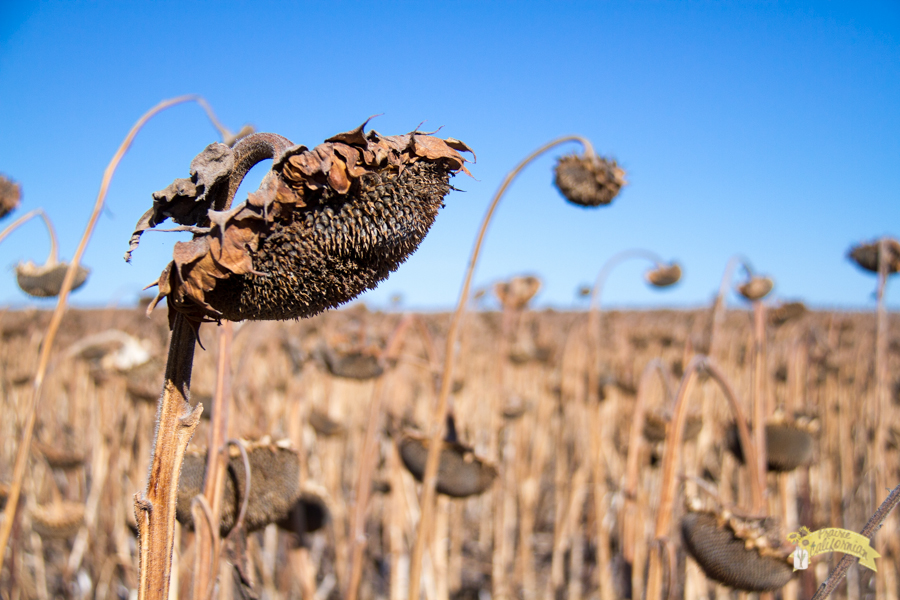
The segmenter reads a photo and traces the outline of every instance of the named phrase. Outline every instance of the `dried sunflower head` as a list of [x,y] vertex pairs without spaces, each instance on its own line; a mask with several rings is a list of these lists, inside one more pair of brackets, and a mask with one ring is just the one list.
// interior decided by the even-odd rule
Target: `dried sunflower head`
[[[472,449],[456,441],[445,441],[442,445],[437,477],[436,488],[437,492],[452,497],[460,498],[481,494],[492,484],[498,473],[496,467],[475,455]],[[423,479],[430,441],[423,436],[410,432],[405,432],[398,441],[399,451],[402,461],[411,474],[419,481]]]
[[664,288],[675,284],[681,279],[682,271],[679,264],[673,262],[667,265],[665,264],[660,264],[645,274],[645,279],[653,286],[659,288]]
[[752,301],[756,301],[761,299],[771,292],[774,286],[773,280],[769,277],[757,276],[752,276],[744,283],[737,288],[739,294],[746,299]]
[[793,571],[791,564],[787,562],[787,553],[781,547],[777,524],[773,519],[756,519],[739,517],[727,511],[719,509],[712,512],[700,512],[692,510],[685,515],[681,523],[682,536],[686,549],[703,570],[707,577],[738,590],[758,592],[773,591],[781,588],[791,579]]
[[[30,261],[17,264],[15,269],[18,286],[26,293],[35,297],[54,297],[59,295],[69,264],[64,262],[49,261],[43,265],[37,265]],[[80,288],[87,280],[90,270],[78,264],[76,275],[70,292]]]
[[610,160],[590,154],[582,156],[573,154],[564,156],[560,158],[555,168],[555,185],[569,202],[583,206],[609,205],[626,183],[624,170],[620,168],[614,160]]
[[[813,423],[799,420],[788,420],[781,418],[768,423],[765,428],[767,467],[769,471],[778,472],[789,472],[812,461],[814,452]],[[744,457],[736,425],[732,424],[726,432],[726,441],[729,449],[739,461],[744,462]]]
[[[864,270],[876,273],[878,272],[880,247],[882,240],[875,240],[869,243],[860,244],[851,248],[847,256]],[[897,273],[900,269],[900,241],[893,238],[884,238],[884,243],[885,259],[887,263],[887,270],[889,274]]]
[[809,311],[803,302],[797,302],[787,302],[783,303],[768,312],[768,317],[769,323],[774,326],[778,327],[792,320],[798,319]]
[[520,310],[524,308],[538,292],[542,285],[541,281],[538,277],[529,275],[513,277],[509,281],[496,283],[493,288],[494,293],[505,309],[514,310]]
[[[288,440],[273,442],[267,436],[257,441],[248,444],[246,449],[250,467],[250,488],[244,524],[248,531],[253,531],[285,518],[300,494],[299,481],[299,455],[291,446]],[[193,528],[191,505],[193,498],[202,491],[207,458],[207,450],[191,449],[186,453],[178,486],[176,509],[176,517],[183,525]],[[246,475],[243,460],[238,450],[231,445],[220,511],[220,532],[225,536],[234,525],[246,494]]]
[[82,503],[67,501],[60,501],[45,505],[38,505],[33,508],[31,514],[33,530],[44,538],[66,539],[74,537],[84,523],[85,507]]
[[[364,132],[364,124],[350,132],[338,134],[311,150],[273,134],[255,134],[244,138],[232,149],[222,144],[212,144],[192,161],[190,179],[180,179],[154,195],[154,206],[138,221],[128,254],[136,247],[142,232],[169,218],[195,234],[193,241],[176,243],[173,258],[158,280],[159,292],[150,309],[165,296],[170,310],[180,311],[193,320],[277,320],[306,317],[347,301],[383,280],[417,248],[433,221],[450,187],[449,176],[467,170],[460,152],[472,152],[463,142],[450,138],[445,140],[417,131],[398,136],[382,136],[374,131]],[[272,167],[258,190],[234,208],[229,204],[245,173],[257,162],[272,157]]]
[[19,206],[21,198],[21,189],[19,185],[11,180],[0,174],[0,219],[5,217]]

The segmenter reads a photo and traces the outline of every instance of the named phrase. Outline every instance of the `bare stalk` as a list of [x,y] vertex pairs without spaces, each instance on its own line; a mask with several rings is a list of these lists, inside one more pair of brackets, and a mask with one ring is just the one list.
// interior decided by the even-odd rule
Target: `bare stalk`
[[718,332],[721,328],[725,313],[727,292],[735,270],[739,266],[743,266],[748,273],[752,272],[751,268],[748,261],[740,255],[735,255],[730,258],[726,266],[714,304],[713,311],[708,350],[709,356],[716,357],[718,348],[714,343],[719,339]]
[[[888,257],[887,238],[882,238],[878,244],[877,302],[876,315],[875,350],[875,406],[871,414],[875,417],[874,430],[874,439],[870,448],[871,465],[875,472],[875,487],[876,493],[888,487],[888,480],[885,462],[886,439],[889,403],[887,373],[887,343],[888,339],[887,318],[884,301],[884,295],[888,274]],[[876,573],[876,591],[879,597],[888,597],[886,574],[884,569]],[[886,540],[881,538],[876,544],[876,551],[884,555]]]
[[220,508],[228,458],[226,441],[228,437],[228,426],[231,398],[231,353],[233,337],[233,324],[229,321],[224,321],[220,327],[218,333],[218,351],[216,383],[208,435],[207,452],[207,462],[202,494],[208,504],[212,531],[202,531],[206,522],[195,519],[198,540],[194,566],[193,596],[194,600],[204,600],[208,597],[207,590],[211,590],[218,573],[218,557],[221,550],[218,537]]
[[[864,527],[860,534],[871,540],[893,509],[900,501],[900,484],[890,492],[890,493]],[[850,554],[845,554],[835,569],[814,595],[812,600],[825,600],[837,587],[843,579],[847,571],[856,558]]]
[[653,359],[646,366],[640,380],[629,435],[629,441],[626,462],[626,480],[623,492],[624,498],[622,536],[622,553],[626,561],[633,566],[635,540],[637,535],[635,519],[637,492],[640,465],[639,460],[642,446],[643,430],[645,417],[649,382],[654,373],[658,373],[662,379],[665,390],[667,404],[673,400],[670,383],[670,376],[663,362],[659,359]]
[[[384,375],[376,380],[372,393],[366,430],[361,453],[350,535],[350,572],[349,579],[344,597],[348,600],[356,600],[363,571],[363,552],[366,544],[365,531],[365,522],[371,488],[371,481],[378,451],[377,444],[377,433],[381,419],[384,390]],[[382,358],[382,364],[400,354],[406,332],[415,321],[413,315],[406,315],[397,327],[388,343]]]
[[432,416],[429,449],[423,480],[421,515],[410,565],[409,600],[418,600],[420,591],[421,568],[434,509],[435,487],[448,401],[452,385],[460,323],[464,314],[474,272],[485,235],[493,214],[505,191],[513,180],[530,162],[551,149],[561,144],[572,141],[580,143],[584,147],[586,155],[593,156],[594,152],[590,142],[581,136],[565,136],[552,141],[533,152],[507,175],[494,197],[484,218],[472,252],[463,285],[447,336],[442,378],[437,407]]
[[193,409],[188,401],[195,340],[195,332],[185,316],[178,312],[175,318],[170,344],[164,387],[158,406],[156,435],[153,448],[147,486],[142,495],[135,494],[135,516],[139,531],[140,569],[139,600],[167,600],[172,563],[172,553],[174,545],[175,513],[178,483],[186,448],[198,424],[203,408],[201,403]]
[[[765,355],[765,307],[761,301],[757,300],[753,302],[754,320],[754,344],[752,400],[753,404],[753,436],[756,453],[755,463],[747,462],[752,474],[751,477],[756,478],[759,488],[765,491],[767,470],[766,447],[766,422],[767,404],[765,394],[765,378],[766,374]],[[753,512],[763,515],[768,514],[764,494],[753,497]]]
[[6,517],[0,527],[0,565],[2,565],[15,518],[35,425],[37,411],[40,404],[43,383],[49,364],[50,355],[55,337],[66,309],[68,296],[75,278],[82,257],[101,213],[110,183],[119,163],[129,148],[134,138],[147,121],[166,108],[197,99],[196,95],[178,97],[159,103],[139,119],[129,132],[105,170],[96,202],[80,243],[72,259],[63,281],[55,310],[51,318],[41,349],[38,366],[33,382],[31,401],[27,409],[26,421],[16,456],[12,482],[5,512]]
[[[687,419],[687,399],[690,395],[700,370],[705,370],[717,381],[725,395],[737,424],[741,445],[748,464],[756,464],[756,450],[747,424],[734,390],[721,370],[710,358],[703,356],[696,356],[689,363],[676,396],[674,412],[670,426],[666,436],[662,469],[662,477],[655,529],[655,540],[661,541],[667,538],[673,512],[677,481],[676,472],[680,458],[680,448],[683,436],[684,425]],[[651,552],[650,559],[646,599],[661,600],[663,567],[657,552]],[[763,497],[758,478],[750,477],[750,485],[754,506],[760,505]]]
[[588,388],[588,400],[593,401],[598,400],[599,386],[598,376],[599,372],[599,351],[602,335],[600,330],[601,322],[601,297],[606,280],[616,266],[630,259],[640,258],[648,260],[658,265],[664,263],[663,259],[652,251],[641,249],[630,249],[619,252],[606,261],[599,272],[591,292],[588,320],[589,338],[594,358],[592,365],[588,370],[587,384]]

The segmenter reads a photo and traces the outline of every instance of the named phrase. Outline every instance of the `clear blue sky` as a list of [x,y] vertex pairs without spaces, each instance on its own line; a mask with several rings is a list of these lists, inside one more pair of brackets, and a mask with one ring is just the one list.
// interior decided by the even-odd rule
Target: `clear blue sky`
[[[557,136],[579,132],[626,168],[630,184],[610,207],[587,212],[564,203],[551,183],[554,154],[534,163],[510,189],[490,229],[476,285],[520,273],[538,273],[545,281],[538,305],[573,306],[576,287],[592,281],[606,259],[621,250],[638,246],[681,261],[686,275],[679,287],[662,293],[648,289],[640,277],[648,265],[637,261],[619,267],[605,289],[604,304],[622,306],[696,306],[709,302],[730,255],[739,252],[776,280],[776,294],[818,307],[872,308],[874,280],[844,259],[849,245],[885,234],[900,235],[900,4],[896,2],[264,2],[6,2],[0,4],[0,169],[24,186],[24,210],[43,206],[57,225],[64,259],[72,256],[86,224],[106,165],[135,119],[160,100],[190,92],[204,95],[230,129],[248,122],[311,147],[379,112],[372,126],[385,134],[407,133],[420,123],[466,142],[478,152],[473,179],[458,177],[445,209],[416,255],[366,300],[378,308],[399,292],[406,306],[437,309],[453,305],[480,220],[503,175],[532,150]],[[107,207],[83,260],[94,272],[74,304],[130,303],[168,262],[177,234],[147,233],[130,266],[121,260],[135,221],[151,205],[150,193],[187,174],[190,159],[218,136],[196,105],[183,105],[160,115],[141,132],[112,182]],[[20,259],[44,260],[49,245],[37,220],[0,245],[0,305],[31,303],[15,286],[12,268]],[[887,293],[900,308],[900,286]]]

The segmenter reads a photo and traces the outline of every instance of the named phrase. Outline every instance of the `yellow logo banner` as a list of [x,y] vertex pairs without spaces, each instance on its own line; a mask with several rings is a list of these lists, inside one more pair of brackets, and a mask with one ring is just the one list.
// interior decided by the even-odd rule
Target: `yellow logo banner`
[[794,570],[808,568],[808,558],[827,552],[840,552],[857,557],[862,565],[876,572],[875,559],[882,556],[869,546],[870,540],[859,533],[839,528],[828,528],[811,532],[804,527],[797,532],[791,533],[787,538],[798,547],[790,557],[794,562]]

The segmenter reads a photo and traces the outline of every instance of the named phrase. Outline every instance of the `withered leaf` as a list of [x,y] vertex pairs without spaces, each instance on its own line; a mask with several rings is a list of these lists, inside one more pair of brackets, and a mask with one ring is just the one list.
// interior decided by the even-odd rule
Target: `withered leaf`
[[365,147],[368,141],[364,132],[365,126],[374,118],[380,115],[372,115],[364,123],[351,131],[338,134],[325,140],[325,142],[342,142],[351,145],[356,145]]
[[472,154],[473,158],[473,163],[477,161],[477,157],[472,149],[468,145],[461,141],[454,138],[448,138],[444,141],[449,147],[455,150],[462,152],[468,152]]
[[217,264],[221,267],[235,274],[245,274],[254,272],[251,257],[247,250],[256,251],[258,246],[259,231],[262,227],[258,225],[254,227],[251,221],[247,220],[239,224],[235,223],[225,229],[220,239],[214,236],[209,238],[210,253]]
[[340,194],[345,194],[350,190],[351,184],[350,180],[347,176],[347,171],[345,163],[340,158],[332,161],[331,167],[328,173],[328,183],[334,190]]

